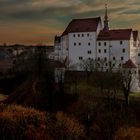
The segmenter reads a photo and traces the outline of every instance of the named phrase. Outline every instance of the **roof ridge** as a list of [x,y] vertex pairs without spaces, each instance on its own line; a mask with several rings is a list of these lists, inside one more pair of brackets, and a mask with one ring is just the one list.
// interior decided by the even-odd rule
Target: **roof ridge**
[[70,21],[77,20],[85,20],[92,19],[96,19],[100,18],[101,20],[101,16],[97,16],[99,17],[95,17],[83,18],[75,18]]
[[112,29],[108,31],[112,31],[123,30],[132,30],[132,28],[128,28],[124,29],[120,28],[122,29],[117,28],[119,29]]

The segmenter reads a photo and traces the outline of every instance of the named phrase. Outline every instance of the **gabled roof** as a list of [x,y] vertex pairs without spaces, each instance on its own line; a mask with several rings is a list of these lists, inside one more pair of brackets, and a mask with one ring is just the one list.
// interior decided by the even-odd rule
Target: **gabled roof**
[[99,35],[98,36],[97,40],[130,40],[131,35],[132,31],[132,29],[118,29],[114,30],[104,30],[100,31]]
[[93,18],[79,19],[73,19],[69,24],[63,33],[62,36],[69,34],[67,33],[80,32],[87,32],[96,31],[99,23],[101,20],[101,18],[99,17],[95,17],[97,18]]
[[138,37],[138,31],[133,31],[133,35],[134,41],[137,41]]
[[135,64],[134,63],[130,58],[124,65],[123,63],[123,68],[137,68],[137,65]]

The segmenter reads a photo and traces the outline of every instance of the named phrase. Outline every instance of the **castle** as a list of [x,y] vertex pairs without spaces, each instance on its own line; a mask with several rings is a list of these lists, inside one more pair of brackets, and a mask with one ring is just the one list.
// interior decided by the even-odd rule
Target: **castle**
[[[80,19],[73,19],[69,24],[62,34],[61,36],[55,36],[55,42],[54,47],[55,47],[53,55],[54,59],[65,63],[67,62],[67,68],[72,69],[78,70],[82,70],[82,69],[79,64],[84,60],[91,60],[91,59],[97,62],[98,62],[98,68],[102,69],[104,71],[108,71],[111,65],[113,69],[113,70],[122,69],[124,64],[127,64],[129,69],[133,66],[132,68],[136,69],[136,79],[138,79],[138,75],[137,70],[140,65],[140,41],[138,35],[138,31],[134,31],[131,29],[110,29],[109,26],[108,13],[107,9],[107,5],[106,4],[105,11],[104,22],[102,23],[101,17],[90,18]],[[137,84],[138,86],[138,81]]]

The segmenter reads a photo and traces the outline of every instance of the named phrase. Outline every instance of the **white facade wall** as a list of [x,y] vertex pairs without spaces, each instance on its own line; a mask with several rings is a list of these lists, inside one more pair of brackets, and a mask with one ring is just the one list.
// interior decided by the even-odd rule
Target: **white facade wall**
[[101,21],[100,21],[97,27],[96,34],[96,38],[97,38],[100,32],[103,28]]
[[138,66],[139,69],[140,67],[140,47],[137,47],[136,50],[136,63]]
[[68,56],[69,42],[69,35],[66,35],[61,37],[60,50],[60,61],[63,62],[66,58]]
[[69,36],[69,59],[72,64],[76,63],[80,63],[82,61],[80,60],[91,58],[95,59],[96,55],[96,32],[81,32],[79,33],[70,33]]
[[134,45],[134,41],[133,34],[131,32],[130,43],[130,58],[135,64],[136,62],[136,47]]
[[105,41],[107,40],[103,41],[97,41],[97,60],[105,61],[104,62],[104,66],[107,67],[108,67],[108,62],[110,61],[115,68],[117,68],[121,67],[122,63],[125,63],[129,58],[130,60],[130,41],[128,40],[115,40],[107,41],[109,40]]
[[129,75],[130,77],[130,73],[132,77],[130,85],[130,91],[133,92],[139,92],[140,91],[139,82],[138,68],[123,68],[123,74],[127,79]]

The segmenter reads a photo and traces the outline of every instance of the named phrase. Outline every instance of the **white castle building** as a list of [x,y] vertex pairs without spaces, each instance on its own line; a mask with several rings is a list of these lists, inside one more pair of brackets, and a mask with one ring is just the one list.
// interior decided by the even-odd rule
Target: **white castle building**
[[79,64],[84,60],[92,59],[98,61],[99,67],[103,67],[105,71],[109,69],[111,63],[111,66],[112,64],[114,70],[120,68],[129,60],[133,63],[139,66],[140,66],[140,41],[138,35],[138,31],[134,31],[131,29],[109,29],[108,21],[107,8],[108,7],[106,7],[104,19],[104,23],[103,24],[100,17],[81,19],[73,19],[69,24],[62,34],[61,36],[56,36],[55,38],[55,42],[54,47],[55,47],[53,55],[55,60],[58,60],[62,62],[67,62],[67,67],[70,69],[73,65],[76,70],[81,70]]

